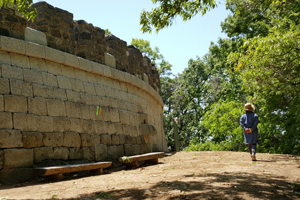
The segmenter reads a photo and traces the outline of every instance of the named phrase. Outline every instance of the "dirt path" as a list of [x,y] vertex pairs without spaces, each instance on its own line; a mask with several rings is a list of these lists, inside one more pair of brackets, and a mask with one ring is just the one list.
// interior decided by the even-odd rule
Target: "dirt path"
[[11,186],[0,186],[0,199],[81,199],[85,200],[106,199],[201,199],[226,199],[230,200],[237,199],[300,199],[300,156],[272,154],[257,154],[258,161],[252,162],[248,153],[236,152],[182,152],[160,159],[159,165],[144,166],[134,169],[129,170],[109,171],[105,174],[97,176],[89,176],[73,178],[58,182],[51,182],[43,180]]

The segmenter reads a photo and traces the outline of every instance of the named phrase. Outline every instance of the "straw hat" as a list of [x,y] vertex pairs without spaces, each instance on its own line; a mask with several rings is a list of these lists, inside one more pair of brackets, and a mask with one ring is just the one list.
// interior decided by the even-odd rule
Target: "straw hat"
[[246,103],[245,106],[245,111],[249,111],[254,112],[255,110],[255,106],[254,105],[250,103]]

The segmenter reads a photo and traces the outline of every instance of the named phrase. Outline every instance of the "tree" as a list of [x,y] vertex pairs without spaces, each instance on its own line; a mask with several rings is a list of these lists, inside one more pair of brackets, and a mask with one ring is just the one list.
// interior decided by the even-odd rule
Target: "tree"
[[29,20],[34,20],[35,17],[37,13],[37,10],[31,6],[33,2],[32,0],[0,0],[0,7],[10,7],[14,8],[16,7],[18,12],[19,12]]
[[141,30],[144,32],[148,32],[151,33],[153,28],[158,32],[160,30],[164,28],[172,25],[174,19],[179,16],[185,21],[189,20],[195,15],[199,13],[205,14],[209,10],[216,7],[217,5],[215,0],[159,0],[152,0],[153,3],[158,3],[159,6],[151,10],[151,12],[143,10],[140,19],[140,23],[142,26]]

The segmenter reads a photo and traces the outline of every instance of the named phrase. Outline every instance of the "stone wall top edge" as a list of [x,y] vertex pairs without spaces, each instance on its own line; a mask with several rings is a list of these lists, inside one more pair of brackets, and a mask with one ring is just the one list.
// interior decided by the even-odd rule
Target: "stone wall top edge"
[[[55,49],[34,43],[37,46],[41,46],[38,52],[30,51],[26,48],[30,48],[30,45],[25,45],[32,43],[30,42],[14,38],[3,36],[0,35],[0,50],[14,53],[24,55],[30,57],[34,57],[38,58],[43,59],[57,63],[71,67],[83,70],[89,73],[99,74],[100,75],[123,82],[128,83],[137,87],[145,91],[155,99],[156,99],[159,105],[163,107],[163,102],[161,97],[157,91],[152,88],[149,84],[137,77],[127,72],[121,71],[100,63],[95,62],[91,61],[85,59],[86,62],[90,63],[91,69],[87,69],[86,67],[80,65],[80,62],[74,62],[74,60],[82,59],[84,58]],[[115,71],[119,74],[112,73],[112,71]],[[41,54],[46,56],[41,57]],[[44,51],[46,52],[39,52]]]

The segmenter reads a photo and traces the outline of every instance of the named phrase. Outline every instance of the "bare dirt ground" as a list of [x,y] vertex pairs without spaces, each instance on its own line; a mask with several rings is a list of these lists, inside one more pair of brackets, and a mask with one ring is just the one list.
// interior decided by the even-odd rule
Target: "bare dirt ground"
[[239,199],[300,199],[300,156],[272,154],[257,154],[257,161],[251,161],[249,153],[243,152],[180,152],[173,155],[162,158],[157,165],[142,165],[138,168],[132,169],[104,170],[104,174],[96,176],[68,177],[62,181],[36,180],[27,183],[10,186],[0,186],[0,199],[81,199],[85,200],[106,199],[122,199],[126,200],[135,199],[226,199],[230,200]]

